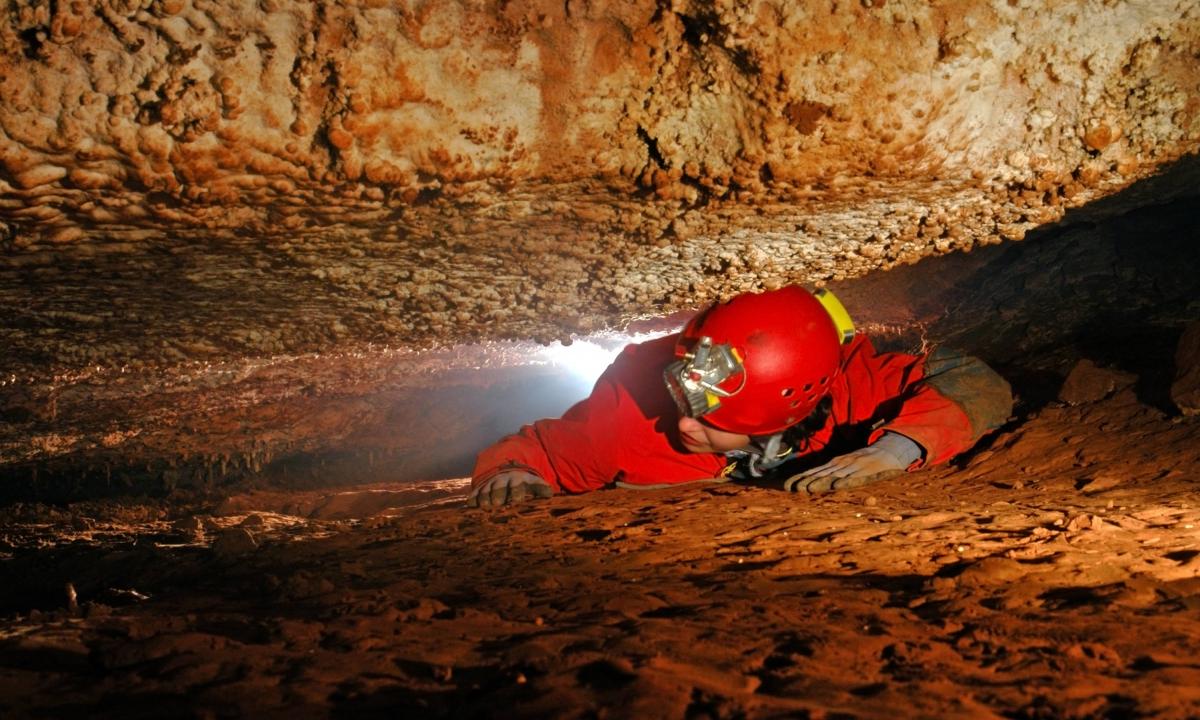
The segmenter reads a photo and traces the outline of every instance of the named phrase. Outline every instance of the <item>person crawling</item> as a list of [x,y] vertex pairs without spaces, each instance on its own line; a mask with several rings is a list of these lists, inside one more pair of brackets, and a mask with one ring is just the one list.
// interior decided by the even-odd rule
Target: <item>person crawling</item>
[[831,292],[788,286],[774,291],[742,294],[701,311],[678,334],[627,346],[597,381],[589,397],[572,406],[561,418],[538,420],[478,454],[467,505],[492,508],[560,493],[582,493],[613,485],[647,488],[716,479],[738,479],[777,484],[787,491],[813,493],[860,487],[942,462],[972,447],[981,437],[1005,423],[1013,409],[1010,384],[979,359],[938,348],[929,354],[877,353],[866,335],[856,332],[846,310]]

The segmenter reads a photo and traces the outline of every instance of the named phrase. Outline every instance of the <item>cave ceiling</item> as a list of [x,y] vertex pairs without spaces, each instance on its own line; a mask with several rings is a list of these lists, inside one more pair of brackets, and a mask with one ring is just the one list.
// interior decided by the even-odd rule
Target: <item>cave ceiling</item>
[[[1194,0],[1095,1],[1021,0],[754,2],[555,2],[212,0],[6,0],[0,7],[0,330],[6,376],[75,368],[305,353],[366,345],[413,348],[501,338],[561,339],[689,307],[743,290],[845,279],[940,254],[1011,240],[1194,155],[1200,146],[1200,8]],[[1195,191],[1185,182],[1159,188],[1154,197]]]

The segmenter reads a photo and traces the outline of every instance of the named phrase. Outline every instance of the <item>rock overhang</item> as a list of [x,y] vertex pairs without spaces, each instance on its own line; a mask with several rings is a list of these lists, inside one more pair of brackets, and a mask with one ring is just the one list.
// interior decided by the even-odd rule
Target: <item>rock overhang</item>
[[0,121],[0,215],[11,371],[297,353],[370,343],[411,348],[491,338],[559,339],[699,304],[743,290],[841,279],[939,254],[1009,240],[1150,175],[1200,147],[1200,12],[1193,2],[849,2],[422,3],[163,0],[13,3],[4,12]]

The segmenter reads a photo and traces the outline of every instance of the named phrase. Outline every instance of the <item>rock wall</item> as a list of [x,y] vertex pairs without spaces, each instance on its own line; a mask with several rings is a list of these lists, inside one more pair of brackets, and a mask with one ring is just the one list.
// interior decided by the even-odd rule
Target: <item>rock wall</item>
[[10,347],[4,374],[300,352],[370,342],[411,347],[485,337],[559,338],[751,288],[846,278],[931,255],[1012,238],[1151,173],[1200,148],[1200,8],[1191,0],[963,0],[556,2],[201,0],[5,0],[0,6],[0,283],[0,340]]

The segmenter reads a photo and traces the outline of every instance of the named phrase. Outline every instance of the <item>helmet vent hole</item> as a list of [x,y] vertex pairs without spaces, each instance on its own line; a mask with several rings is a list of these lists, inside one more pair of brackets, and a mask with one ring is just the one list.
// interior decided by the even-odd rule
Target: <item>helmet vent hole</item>
[[807,392],[811,391],[813,386],[812,383],[806,383],[803,387],[803,392]]
[[793,408],[797,408],[800,404],[800,400],[795,400],[790,403],[790,407]]
[[820,378],[819,383],[821,386],[825,386],[828,382],[828,377],[824,377]]
[[794,392],[794,388],[787,387],[782,390],[781,395],[786,398],[792,396]]

